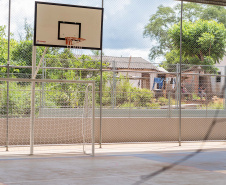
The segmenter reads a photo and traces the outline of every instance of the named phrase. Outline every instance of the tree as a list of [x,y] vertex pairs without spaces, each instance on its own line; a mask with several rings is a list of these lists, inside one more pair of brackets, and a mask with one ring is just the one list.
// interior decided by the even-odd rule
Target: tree
[[[8,56],[8,39],[6,33],[6,26],[0,26],[0,61],[1,65],[6,65]],[[13,39],[11,39],[10,44],[10,48],[12,48],[16,46],[17,44],[17,42]],[[13,36],[12,33],[11,36]]]
[[[99,50],[91,50],[92,53],[96,56],[101,56],[101,51]],[[103,51],[102,54],[103,55],[104,55]]]
[[161,6],[158,7],[158,12],[157,10],[156,14],[152,15],[150,19],[149,18],[149,23],[145,26],[144,33],[143,33],[145,37],[150,37],[154,44],[154,42],[160,43],[155,45],[150,49],[150,51],[149,58],[152,60],[159,56],[164,55],[164,53],[167,49],[171,47],[169,42],[167,41],[169,40],[168,37],[167,32],[170,27],[175,24],[177,19],[176,16],[175,11],[170,7],[165,7],[161,5]]
[[[209,21],[200,19],[193,23],[189,21],[183,21],[182,35],[183,35],[182,43],[184,56],[188,58],[192,58],[197,59],[197,62],[204,64],[206,60],[214,62],[210,64],[219,63],[222,58],[223,58],[225,54],[226,42],[226,31],[224,25],[215,21]],[[168,30],[169,39],[172,44],[173,49],[179,50],[180,46],[180,24],[176,24]]]
[[[0,65],[5,65],[7,64],[8,54],[8,39],[6,33],[6,26],[0,26]],[[10,44],[10,48],[12,48],[16,47],[17,43],[15,39],[11,39]],[[1,68],[0,70],[2,74],[6,73],[7,69],[8,68]],[[16,69],[10,69],[10,72],[17,71],[19,70]],[[10,57],[12,56],[12,52],[10,52]],[[12,33],[11,36],[13,36]]]
[[19,33],[20,39],[21,40],[32,40],[33,38],[33,30],[32,25],[31,25],[27,23],[27,19],[25,19],[24,22],[24,33],[20,34],[22,33]]
[[[20,41],[12,50],[12,54],[11,58],[12,62],[11,63],[18,66],[32,66],[32,48],[33,42],[30,40],[26,40],[24,41]],[[39,61],[40,60],[44,50],[44,47],[37,47],[37,61]],[[31,69],[21,69],[17,72],[20,73],[22,73],[26,75],[31,74]]]
[[7,59],[7,50],[8,52],[7,43],[5,31],[6,26],[0,26],[0,49],[1,47],[0,54],[0,63],[2,64],[6,63]]
[[[217,69],[214,68],[213,65],[220,62],[226,53],[225,51],[226,43],[226,30],[223,24],[215,21],[209,21],[200,19],[195,22],[188,21],[184,21],[183,24],[182,33],[183,37],[182,42],[182,53],[183,63],[195,65],[208,65],[202,68],[205,70],[212,73],[216,72]],[[168,31],[169,39],[172,45],[172,50],[166,53],[165,58],[167,59],[163,63],[163,67],[170,71],[173,71],[172,67],[169,66],[172,64],[176,64],[180,62],[180,23],[171,27]],[[190,66],[181,66],[185,69]]]
[[12,54],[12,60],[14,60],[17,65],[26,66],[31,66],[32,64],[32,41],[25,40],[27,41],[20,41],[17,46],[13,49]]
[[[165,56],[165,53],[171,51],[173,48],[169,40],[168,31],[172,26],[180,21],[180,4],[178,4],[173,7],[165,7],[162,5],[159,6],[157,12],[151,16],[148,23],[145,27],[143,33],[144,37],[150,37],[151,41],[153,42],[153,46],[150,50],[149,58],[153,61],[160,56]],[[224,7],[209,5],[203,5],[195,3],[184,3],[183,14],[183,20],[185,20],[193,23],[200,19],[207,20],[214,20],[219,23],[223,23],[226,27],[226,10]]]

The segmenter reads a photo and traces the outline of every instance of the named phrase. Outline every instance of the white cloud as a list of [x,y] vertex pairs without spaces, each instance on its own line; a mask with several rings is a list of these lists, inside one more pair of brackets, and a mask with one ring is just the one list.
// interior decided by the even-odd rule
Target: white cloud
[[[15,34],[14,35],[16,39],[19,39],[19,34],[22,34],[24,31],[24,26],[25,20],[26,18],[28,24],[30,24],[33,28],[34,22],[34,15],[35,1],[37,0],[15,0],[11,2],[11,32]],[[89,6],[100,7],[101,5],[101,0],[91,0],[93,1],[87,0],[79,0],[75,1],[69,0],[45,0],[45,2],[49,2],[67,4],[74,4],[78,5]],[[4,0],[0,0],[1,5],[0,8],[0,25],[8,25],[8,1]]]
[[109,16],[115,16],[113,17],[118,16],[124,14],[126,10],[126,7],[131,4],[131,0],[113,0],[115,1],[110,0],[106,0],[104,4],[104,6],[106,9],[105,13],[106,12]]
[[[162,4],[165,6],[172,6],[179,2],[172,0],[104,0],[104,27],[103,46],[106,54],[119,56],[123,55],[124,56],[139,56],[148,59],[149,49],[151,48],[152,44],[149,38],[143,38],[143,31],[145,26],[148,22],[150,16],[156,12],[158,6]],[[11,28],[11,33],[12,31],[17,39],[18,37],[18,33],[24,32],[24,21],[26,17],[28,23],[33,27],[34,17],[34,4],[35,0],[13,0],[12,3]],[[48,2],[79,5],[101,7],[102,0],[44,0]],[[0,0],[1,5],[0,8],[0,25],[8,25],[8,1],[4,0]]]
[[[15,35],[16,38],[17,36],[17,34],[23,32],[25,21],[26,18],[28,24],[32,25],[33,28],[34,14],[34,0],[23,0],[22,2],[20,1],[14,1],[12,2],[11,11],[11,33],[12,31]],[[28,7],[30,8],[27,8]]]
[[0,0],[0,5],[1,3],[0,10],[0,26],[5,25],[9,24],[8,23],[8,2],[4,1],[4,2],[3,4],[3,0]]

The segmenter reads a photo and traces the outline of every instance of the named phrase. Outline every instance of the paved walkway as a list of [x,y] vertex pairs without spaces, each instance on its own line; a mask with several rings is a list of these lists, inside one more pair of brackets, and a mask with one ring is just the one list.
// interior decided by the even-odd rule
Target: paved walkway
[[26,155],[22,153],[18,155],[18,150],[6,152],[0,150],[0,183],[8,185],[14,184],[19,185],[38,185],[42,184],[49,185],[78,185],[128,185],[135,185],[144,184],[157,185],[161,184],[178,185],[226,185],[226,142],[207,142],[202,146],[203,150],[196,151],[201,148],[201,143],[195,142],[188,142],[179,147],[177,143],[154,143],[132,144],[104,144],[101,149],[96,145],[96,156],[94,157],[69,153],[65,150],[58,150],[58,154],[52,150],[48,153],[42,151],[38,154],[31,156]]

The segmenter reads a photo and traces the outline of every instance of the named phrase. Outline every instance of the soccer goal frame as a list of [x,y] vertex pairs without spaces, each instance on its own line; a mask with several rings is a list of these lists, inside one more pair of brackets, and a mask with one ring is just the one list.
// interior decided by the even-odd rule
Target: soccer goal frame
[[[29,144],[30,150],[30,155],[34,154],[35,139],[34,132],[35,126],[34,128],[35,122],[35,95],[32,95],[34,91],[35,94],[35,83],[56,83],[77,84],[85,84],[86,88],[84,98],[82,121],[83,122],[84,121],[84,117],[86,117],[87,111],[86,113],[88,99],[86,99],[88,95],[87,96],[88,89],[87,87],[90,87],[89,95],[92,100],[90,103],[89,123],[91,123],[90,128],[91,130],[89,144],[91,148],[89,153],[86,153],[85,148],[84,137],[82,142],[80,143],[74,143],[77,144],[83,144],[83,153],[85,154],[89,154],[93,156],[95,155],[95,124],[94,126],[95,120],[94,122],[95,116],[95,81],[71,80],[63,80],[43,79],[34,79],[14,78],[0,78],[0,81],[5,82],[26,82],[31,83],[31,93],[32,91],[31,97],[30,126],[29,125],[30,133],[30,146]],[[7,137],[7,141],[10,139],[8,138]],[[83,127],[83,123],[82,122],[82,127]],[[83,128],[82,129],[81,133],[82,131],[83,133]],[[9,142],[5,142],[8,144]]]

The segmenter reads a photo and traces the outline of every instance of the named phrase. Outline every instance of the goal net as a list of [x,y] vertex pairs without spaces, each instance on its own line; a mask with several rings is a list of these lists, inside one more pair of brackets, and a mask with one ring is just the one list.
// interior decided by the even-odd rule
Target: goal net
[[[1,116],[0,127],[2,128],[0,134],[2,150],[6,147],[11,151],[18,151],[27,153],[29,150],[31,154],[52,153],[81,153],[94,155],[94,81],[70,81],[64,80],[12,79],[0,79],[2,81],[1,86],[2,92],[0,95],[1,100],[9,97],[8,105],[6,102],[1,108]],[[35,84],[34,96],[32,96],[32,84]],[[7,85],[6,81],[8,81],[8,96],[7,93]]]

